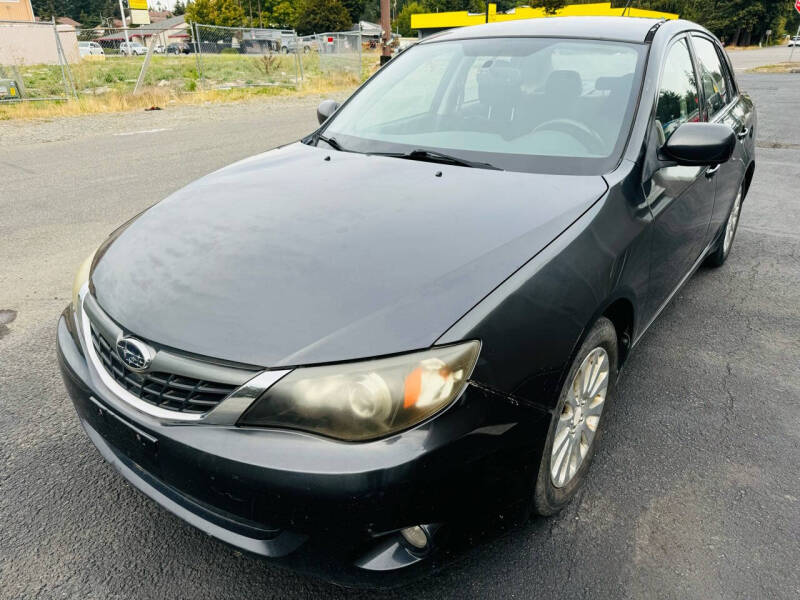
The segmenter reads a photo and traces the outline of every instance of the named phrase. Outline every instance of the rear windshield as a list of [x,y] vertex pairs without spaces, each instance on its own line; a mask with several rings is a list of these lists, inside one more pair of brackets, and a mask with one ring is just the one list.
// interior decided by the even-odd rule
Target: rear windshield
[[546,38],[488,38],[418,44],[394,59],[341,108],[325,129],[325,136],[334,137],[344,149],[359,152],[405,152],[418,149],[435,150],[475,161],[487,162],[502,169],[533,172],[600,174],[616,165],[629,131],[645,54],[644,45],[605,41]]

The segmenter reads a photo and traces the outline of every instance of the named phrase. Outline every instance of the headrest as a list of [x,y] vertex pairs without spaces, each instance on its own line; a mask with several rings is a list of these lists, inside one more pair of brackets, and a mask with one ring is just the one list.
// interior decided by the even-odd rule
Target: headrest
[[545,94],[554,99],[574,99],[581,95],[582,91],[582,82],[580,76],[577,71],[571,70],[554,70],[548,77],[545,87]]
[[521,87],[521,75],[520,70],[511,66],[510,62],[506,61],[495,60],[484,63],[477,75],[478,91],[480,103],[494,104],[498,102],[513,100],[520,92]]

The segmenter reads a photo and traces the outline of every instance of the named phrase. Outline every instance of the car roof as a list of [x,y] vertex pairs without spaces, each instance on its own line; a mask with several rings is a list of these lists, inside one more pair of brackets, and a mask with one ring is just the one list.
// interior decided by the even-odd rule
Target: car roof
[[[451,29],[431,36],[421,42],[441,41],[487,37],[518,37],[533,36],[599,39],[643,43],[652,27],[665,23],[663,19],[632,17],[606,17],[576,16],[527,19],[490,23],[481,25]],[[682,24],[689,28],[690,22],[672,20],[670,29],[674,29]]]

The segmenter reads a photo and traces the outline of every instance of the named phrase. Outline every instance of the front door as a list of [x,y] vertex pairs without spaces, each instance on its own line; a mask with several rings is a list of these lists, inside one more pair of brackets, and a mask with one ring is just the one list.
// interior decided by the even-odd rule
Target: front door
[[[705,249],[707,233],[714,205],[716,179],[715,168],[678,166],[655,168],[643,184],[653,216],[653,226],[648,314],[654,315],[670,297]],[[655,118],[651,126],[650,144],[655,146],[652,151],[663,145],[680,125],[686,122],[701,120],[700,99],[695,69],[686,39],[682,37],[675,41],[667,53],[662,73]]]

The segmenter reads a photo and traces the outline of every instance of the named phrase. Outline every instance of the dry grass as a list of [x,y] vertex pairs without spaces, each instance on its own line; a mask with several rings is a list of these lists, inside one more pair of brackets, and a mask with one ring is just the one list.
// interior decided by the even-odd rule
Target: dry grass
[[[787,62],[769,65],[763,65],[749,70],[749,72],[756,73],[800,73],[800,62],[796,61],[791,62]],[[798,53],[800,56],[800,51]]]
[[137,95],[113,91],[99,96],[81,96],[78,100],[64,101],[47,101],[0,104],[0,120],[54,118],[92,114],[109,113],[142,110],[154,106],[165,108],[170,106],[251,101],[273,96],[292,96],[299,97],[350,91],[358,85],[359,81],[355,76],[340,75],[335,77],[317,78],[297,88],[289,87],[250,87],[203,91],[191,93],[177,93],[172,90],[155,87],[147,88]]
[[[131,94],[130,86],[109,88],[100,93],[88,93],[92,88],[85,83],[82,87],[86,93],[80,93],[78,100],[62,101],[38,101],[11,103],[0,103],[0,120],[54,118],[93,114],[143,110],[152,106],[164,108],[168,106],[251,101],[273,96],[294,96],[319,95],[351,91],[364,79],[378,68],[377,54],[373,57],[366,55],[362,63],[362,78],[348,72],[320,73],[317,68],[307,69],[305,79],[299,86],[285,85],[250,86],[246,85],[227,87],[216,82],[210,83],[222,89],[201,90],[197,85],[187,86],[184,80],[176,75],[174,80],[182,84],[177,86],[150,85],[137,95]],[[163,73],[154,73],[152,81],[157,82],[168,76]],[[106,84],[107,79],[92,72],[94,78],[100,81],[96,85]],[[118,61],[110,66],[120,71],[123,63]],[[75,79],[88,81],[90,76],[81,73],[82,77]],[[87,65],[95,70],[106,65]],[[194,83],[197,77],[196,72],[188,82]],[[187,61],[185,66],[192,67],[195,63]],[[123,73],[120,77],[125,78],[131,74]]]

